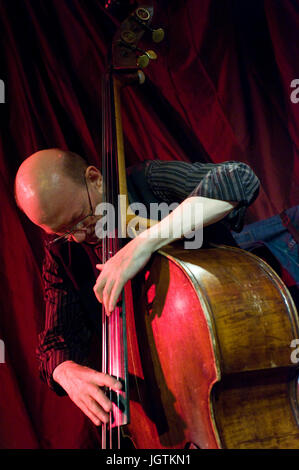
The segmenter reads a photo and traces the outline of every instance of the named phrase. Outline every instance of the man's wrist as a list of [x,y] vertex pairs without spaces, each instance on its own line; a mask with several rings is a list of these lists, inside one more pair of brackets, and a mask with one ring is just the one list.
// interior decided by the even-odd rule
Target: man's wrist
[[54,370],[52,374],[52,376],[55,382],[62,386],[63,378],[63,377],[65,374],[66,370],[71,364],[75,364],[75,362],[71,360],[67,360],[59,364]]

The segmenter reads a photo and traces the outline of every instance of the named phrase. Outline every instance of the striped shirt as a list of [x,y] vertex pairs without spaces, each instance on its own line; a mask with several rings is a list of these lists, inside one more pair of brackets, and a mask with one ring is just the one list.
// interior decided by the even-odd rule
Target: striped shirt
[[175,201],[180,202],[188,197],[197,196],[233,202],[239,202],[238,206],[221,221],[227,224],[228,228],[238,232],[242,230],[246,209],[256,198],[258,194],[260,184],[259,180],[253,171],[247,164],[236,161],[228,161],[220,164],[204,163],[198,162],[192,163],[173,161],[167,162],[155,160],[147,162],[146,175],[149,185],[156,196],[160,199],[168,203]]
[[[67,242],[46,249],[43,267],[44,297],[46,307],[44,329],[39,335],[37,354],[41,378],[59,395],[65,394],[64,390],[54,381],[52,375],[54,370],[60,363],[69,360],[95,368],[94,363],[90,362],[89,354],[90,344],[95,333],[100,337],[99,329],[101,310],[93,292],[93,288],[98,272],[94,266],[101,260],[101,245],[97,246]],[[241,162],[229,161],[221,164],[201,163],[190,163],[174,161],[167,162],[156,160],[143,162],[139,166],[143,175],[140,184],[140,192],[145,191],[145,181],[154,195],[158,200],[170,203],[175,201],[180,202],[188,197],[197,196],[229,201],[238,201],[236,208],[221,221],[234,230],[239,231],[242,227],[246,207],[252,203],[257,196],[259,188],[259,180],[249,166]]]

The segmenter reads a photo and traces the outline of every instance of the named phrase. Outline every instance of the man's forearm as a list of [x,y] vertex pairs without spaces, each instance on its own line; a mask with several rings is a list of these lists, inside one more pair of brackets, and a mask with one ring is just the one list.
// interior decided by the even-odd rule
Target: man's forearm
[[222,219],[234,209],[239,202],[231,202],[195,196],[184,200],[174,211],[158,223],[141,233],[138,237],[146,239],[146,242],[152,252],[153,252],[173,241],[182,237],[195,230],[215,223]]
[[122,248],[104,264],[100,264],[96,265],[101,272],[94,287],[95,294],[99,302],[103,303],[107,314],[113,311],[122,289],[128,280],[133,278],[146,264],[153,253],[165,245],[174,241],[203,226],[211,225],[225,217],[238,203],[236,202],[229,202],[195,196],[184,200],[173,212],[156,224],[141,233]]

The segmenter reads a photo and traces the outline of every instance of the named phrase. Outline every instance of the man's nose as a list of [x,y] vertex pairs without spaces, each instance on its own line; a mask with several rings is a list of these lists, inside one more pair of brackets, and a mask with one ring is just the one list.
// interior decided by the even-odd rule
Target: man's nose
[[81,231],[78,230],[77,232],[73,232],[71,236],[74,241],[78,243],[82,243],[85,240],[86,236],[86,232],[81,230]]

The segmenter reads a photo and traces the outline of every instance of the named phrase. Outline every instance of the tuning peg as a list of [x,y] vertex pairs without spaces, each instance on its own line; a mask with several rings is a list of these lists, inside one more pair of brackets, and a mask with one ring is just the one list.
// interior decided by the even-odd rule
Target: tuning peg
[[157,55],[153,50],[149,50],[147,51],[143,51],[143,54],[138,57],[137,60],[137,65],[142,68],[148,67],[150,59],[151,60],[155,60],[157,59]]
[[148,28],[151,30],[152,34],[152,38],[155,43],[159,43],[164,39],[165,33],[163,29],[161,28],[156,29]]
[[155,51],[151,50],[149,50],[145,52],[146,56],[150,59],[152,60],[156,60],[157,58],[157,53],[156,55]]
[[142,68],[146,68],[149,64],[150,59],[149,58],[146,54],[144,54],[140,56],[137,59],[137,65]]
[[121,32],[121,39],[127,44],[133,44],[136,39],[136,35],[133,31],[127,30],[125,30]]
[[[152,50],[145,51],[129,43],[131,36],[127,35],[129,36],[123,35],[125,36],[122,36],[120,41],[118,41],[119,44],[125,48],[128,49],[132,50],[132,51],[141,53],[141,54],[137,59],[137,65],[142,68],[144,68],[148,66],[150,60],[156,60],[157,58],[157,54]],[[126,30],[125,33],[127,33]]]
[[150,11],[148,10],[144,7],[138,7],[135,12],[136,18],[141,21],[148,21],[150,18]]
[[145,81],[145,75],[143,71],[139,70],[138,69],[137,74],[139,82],[139,84],[143,84]]
[[149,31],[152,33],[152,38],[155,43],[159,43],[160,42],[164,39],[165,33],[163,29],[161,28],[153,29],[145,22],[149,20],[150,16],[149,12],[146,8],[142,7],[139,7],[135,12],[135,16],[133,16],[133,18],[140,26]]
[[145,27],[144,28],[152,33],[152,38],[155,43],[159,43],[160,42],[164,39],[165,33],[163,29],[161,28],[154,29],[149,26],[148,25],[141,22],[140,21],[141,26]]

